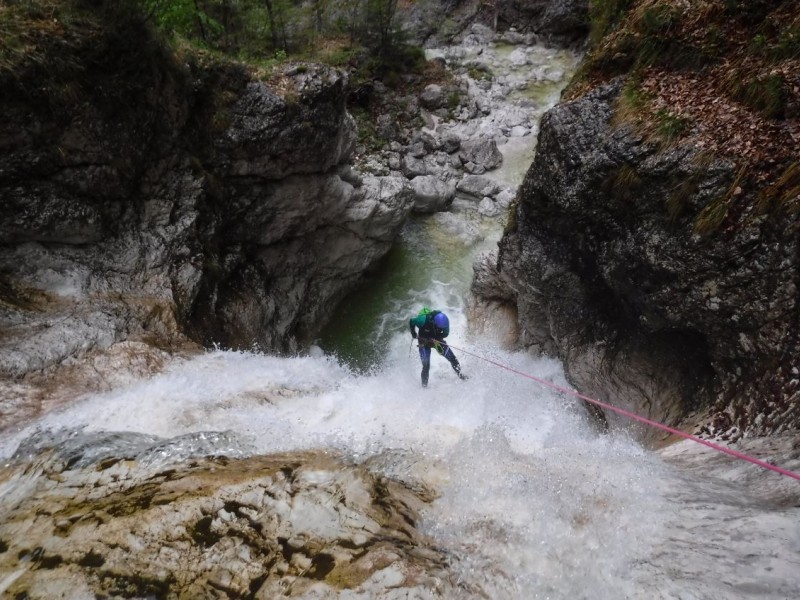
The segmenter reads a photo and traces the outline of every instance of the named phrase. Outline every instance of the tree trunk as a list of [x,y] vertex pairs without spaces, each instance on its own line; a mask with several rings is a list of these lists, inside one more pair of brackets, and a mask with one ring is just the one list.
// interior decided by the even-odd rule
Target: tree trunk
[[277,50],[279,48],[278,39],[278,32],[275,15],[275,10],[273,4],[273,0],[265,0],[266,8],[270,25],[271,41],[273,50]]

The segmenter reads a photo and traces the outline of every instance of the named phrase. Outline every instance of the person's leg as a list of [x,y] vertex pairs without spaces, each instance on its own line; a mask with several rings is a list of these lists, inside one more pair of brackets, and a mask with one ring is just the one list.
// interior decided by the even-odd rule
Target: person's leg
[[449,361],[453,369],[459,377],[459,378],[464,379],[465,377],[461,372],[461,368],[459,363],[455,355],[449,345],[442,350],[441,345],[439,348],[440,353]]
[[421,345],[419,347],[419,353],[422,363],[421,382],[423,387],[426,387],[428,383],[430,364],[431,353],[431,349]]

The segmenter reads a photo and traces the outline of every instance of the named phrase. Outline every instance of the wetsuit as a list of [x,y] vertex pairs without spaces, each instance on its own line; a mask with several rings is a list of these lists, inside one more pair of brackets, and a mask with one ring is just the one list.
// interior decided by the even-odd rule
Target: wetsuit
[[[427,313],[421,313],[408,321],[412,337],[418,339],[419,345],[419,353],[422,364],[421,381],[423,386],[427,386],[429,377],[431,349],[435,347],[439,354],[449,361],[457,375],[461,378],[466,378],[462,375],[460,365],[449,345],[443,342],[449,334],[449,327],[442,329],[435,325],[433,317],[441,311],[432,311]],[[415,329],[419,329],[418,335]]]

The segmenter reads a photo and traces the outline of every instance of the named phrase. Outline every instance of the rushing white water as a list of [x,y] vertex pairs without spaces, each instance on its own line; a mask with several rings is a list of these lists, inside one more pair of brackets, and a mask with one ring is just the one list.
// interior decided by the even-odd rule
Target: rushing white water
[[[90,397],[0,439],[0,457],[9,458],[22,443],[21,454],[59,438],[99,451],[138,456],[143,464],[171,462],[192,454],[250,455],[305,448],[335,449],[383,474],[413,483],[424,483],[439,494],[420,525],[450,557],[461,587],[459,598],[670,599],[753,598],[800,598],[800,508],[768,505],[744,486],[677,468],[621,433],[598,434],[575,401],[468,355],[459,356],[469,381],[459,381],[442,357],[433,355],[430,387],[419,386],[420,365],[407,331],[407,320],[423,303],[446,310],[451,317],[451,344],[566,386],[559,362],[504,351],[469,336],[463,305],[473,254],[499,234],[468,206],[457,205],[446,221],[431,217],[410,224],[392,263],[397,269],[360,296],[370,318],[355,337],[371,358],[354,370],[318,347],[305,357],[283,358],[247,353],[214,351],[172,364],[165,373],[127,387]],[[475,229],[480,235],[463,237],[452,233]],[[341,325],[356,322],[344,312],[339,317]]]
[[[166,373],[124,389],[92,397],[35,424],[40,430],[83,429],[77,437],[86,439],[96,432],[135,432],[172,439],[172,443],[145,438],[149,460],[173,461],[185,454],[190,432],[206,432],[203,453],[252,454],[304,448],[334,448],[388,476],[429,485],[441,495],[424,516],[422,526],[453,558],[453,566],[466,590],[493,598],[795,598],[800,590],[798,508],[767,508],[727,482],[690,476],[668,465],[623,435],[597,435],[573,400],[538,388],[534,383],[465,356],[462,361],[471,378],[467,383],[457,380],[445,361],[434,358],[429,389],[420,388],[418,358],[408,355],[407,336],[396,334],[388,346],[384,368],[367,375],[354,374],[328,357],[279,358],[245,353],[213,352],[173,365]],[[457,334],[452,340],[519,369],[564,384],[561,368],[555,361],[481,347]],[[29,429],[3,440],[0,451],[6,457],[33,431]],[[454,330],[462,331],[463,316],[454,313]],[[229,432],[217,436],[208,430]]]

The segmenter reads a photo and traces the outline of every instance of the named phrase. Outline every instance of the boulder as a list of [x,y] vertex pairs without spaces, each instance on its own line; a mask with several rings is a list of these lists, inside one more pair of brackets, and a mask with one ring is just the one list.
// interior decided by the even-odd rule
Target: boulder
[[509,57],[511,64],[517,67],[523,66],[528,64],[528,57],[526,51],[522,48],[517,48],[513,50]]
[[407,178],[414,178],[419,176],[428,174],[428,169],[424,160],[421,158],[415,157],[413,154],[409,153],[402,157],[401,171]]
[[279,178],[295,173],[323,172],[333,166],[349,159],[355,147],[356,136],[354,120],[345,110],[346,93],[344,76],[333,68],[314,66],[284,79],[288,91],[281,95],[261,81],[249,81],[228,110],[229,125],[215,141],[220,167],[235,176],[252,176]]
[[444,106],[446,100],[444,91],[443,91],[442,87],[437,84],[429,84],[420,95],[419,98],[420,103],[427,109],[432,110],[440,108]]
[[414,210],[418,212],[431,213],[443,210],[451,203],[455,195],[455,186],[451,183],[440,180],[437,176],[425,175],[414,178],[411,183],[414,194]]
[[463,194],[468,195],[477,199],[481,199],[487,196],[493,197],[500,192],[502,186],[496,181],[484,176],[468,174],[462,177],[457,186],[457,190]]
[[496,142],[492,139],[479,139],[477,140],[472,140],[462,143],[459,155],[467,170],[471,173],[478,174],[494,169],[502,164],[502,155],[498,149]]
[[396,139],[399,130],[395,120],[390,114],[383,114],[378,116],[376,123],[376,130],[379,136],[385,140],[390,141]]
[[489,217],[493,217],[497,216],[500,212],[499,208],[495,202],[489,197],[484,197],[480,202],[478,206],[478,212],[483,215]]
[[457,133],[450,131],[443,133],[440,141],[441,145],[441,149],[449,154],[453,154],[459,150],[461,143],[461,138]]

